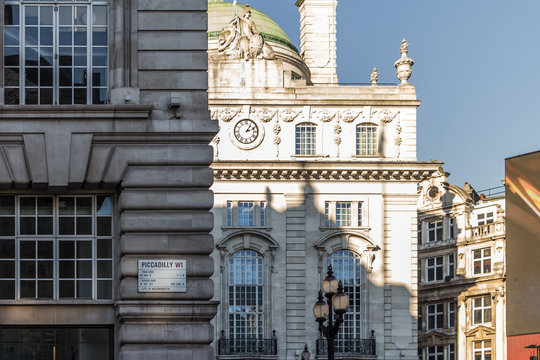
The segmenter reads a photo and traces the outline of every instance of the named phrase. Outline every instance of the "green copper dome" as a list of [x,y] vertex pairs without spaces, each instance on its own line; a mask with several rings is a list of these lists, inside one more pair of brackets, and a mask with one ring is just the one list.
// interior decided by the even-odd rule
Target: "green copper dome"
[[[288,47],[298,53],[298,51],[286,34],[277,23],[265,14],[251,7],[252,19],[256,25],[258,30],[266,41],[278,43]],[[209,39],[214,39],[218,37],[223,27],[227,25],[233,17],[232,7],[232,3],[221,0],[208,0],[208,35]],[[237,4],[236,6],[238,16],[242,16],[245,5]]]

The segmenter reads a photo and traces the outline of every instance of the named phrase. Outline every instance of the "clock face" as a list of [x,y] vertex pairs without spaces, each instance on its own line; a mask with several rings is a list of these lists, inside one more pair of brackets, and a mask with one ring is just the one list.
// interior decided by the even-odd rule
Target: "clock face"
[[234,136],[240,143],[245,144],[250,144],[254,142],[257,138],[259,134],[259,129],[256,123],[247,119],[245,119],[238,122],[234,127]]

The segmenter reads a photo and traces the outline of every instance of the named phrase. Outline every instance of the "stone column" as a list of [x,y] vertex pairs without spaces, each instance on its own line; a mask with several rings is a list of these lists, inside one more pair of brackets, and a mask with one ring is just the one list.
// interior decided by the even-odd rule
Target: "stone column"
[[457,359],[467,359],[467,344],[466,339],[465,332],[467,328],[467,309],[466,298],[463,296],[458,296],[457,303],[458,312],[457,321],[457,325],[456,329],[457,333]]

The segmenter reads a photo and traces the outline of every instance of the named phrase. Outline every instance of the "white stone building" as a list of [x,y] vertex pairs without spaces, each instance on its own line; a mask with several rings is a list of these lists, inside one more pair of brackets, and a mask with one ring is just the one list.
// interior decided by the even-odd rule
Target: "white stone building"
[[506,347],[505,246],[504,192],[500,191],[497,197],[480,195],[467,183],[461,188],[448,183],[447,174],[441,168],[433,177],[420,183],[418,204],[419,302],[419,354],[423,360],[488,359],[506,360]]
[[328,264],[332,264],[337,277],[343,280],[352,302],[336,347],[340,356],[355,359],[417,359],[417,183],[436,171],[440,164],[418,162],[416,156],[416,109],[420,104],[413,86],[408,83],[412,62],[407,56],[407,42],[401,44],[401,56],[396,63],[400,85],[378,86],[376,70],[369,86],[339,86],[336,72],[336,0],[301,0],[297,2],[301,16],[301,48],[299,53],[276,23],[258,11],[218,0],[209,0],[209,105],[213,119],[219,120],[219,131],[213,142],[214,154],[214,262],[215,300],[221,302],[214,322],[216,358],[264,358],[297,359],[306,342],[314,357],[326,358],[312,310]]

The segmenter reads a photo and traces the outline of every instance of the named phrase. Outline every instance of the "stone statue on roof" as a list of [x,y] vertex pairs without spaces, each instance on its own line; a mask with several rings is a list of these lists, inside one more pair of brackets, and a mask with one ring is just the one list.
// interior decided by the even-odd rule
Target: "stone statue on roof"
[[272,47],[264,41],[262,36],[257,29],[255,24],[251,17],[251,10],[249,5],[245,5],[243,15],[241,18],[235,15],[228,25],[223,28],[219,36],[219,43],[218,52],[221,54],[228,54],[235,55],[247,61],[251,59],[264,59],[269,60],[274,59],[274,53]]

